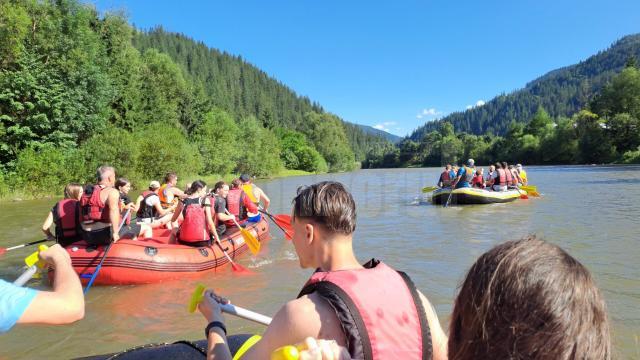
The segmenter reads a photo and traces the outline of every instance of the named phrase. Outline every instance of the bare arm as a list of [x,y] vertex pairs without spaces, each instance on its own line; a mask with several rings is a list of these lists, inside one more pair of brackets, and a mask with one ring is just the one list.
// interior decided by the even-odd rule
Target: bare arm
[[231,221],[235,220],[235,217],[232,215],[228,215],[227,213],[221,212],[217,212],[216,215],[220,221]]
[[[177,221],[181,213],[184,206],[182,202],[180,202],[177,207],[176,210],[173,215],[171,221],[172,223],[176,223],[175,225],[177,226]],[[158,206],[160,205],[158,204],[157,204]]]
[[120,198],[119,193],[116,189],[111,189],[108,194],[106,204],[109,209],[109,219],[111,224],[113,241],[116,242],[119,240],[119,236],[120,214],[120,210],[119,206]]
[[55,237],[50,230],[50,229],[53,224],[53,213],[50,211],[42,226],[42,230],[45,235],[49,239],[54,239]]
[[175,187],[171,187],[170,190],[174,196],[176,196],[181,199],[184,199],[189,196],[187,195],[181,190]]
[[258,200],[263,203],[263,207],[265,211],[269,211],[268,210],[270,204],[270,200],[266,194],[262,189],[259,189],[260,196]]
[[431,304],[425,296],[419,291],[419,295],[426,313],[426,315],[431,334],[433,347],[433,360],[445,360],[448,358],[447,351],[447,347],[448,339],[442,328],[438,318]]
[[18,323],[26,324],[29,323],[62,324],[70,323],[84,318],[84,297],[82,293],[82,287],[78,277],[71,265],[71,261],[69,255],[60,245],[57,244],[40,254],[41,258],[55,268],[55,274],[53,286],[53,291],[40,291],[19,319]]
[[219,242],[220,240],[218,236],[213,218],[212,213],[211,206],[211,202],[209,198],[205,198],[205,205],[209,205],[210,206],[205,206],[204,211],[205,209],[205,215],[209,231],[211,235],[215,240]]

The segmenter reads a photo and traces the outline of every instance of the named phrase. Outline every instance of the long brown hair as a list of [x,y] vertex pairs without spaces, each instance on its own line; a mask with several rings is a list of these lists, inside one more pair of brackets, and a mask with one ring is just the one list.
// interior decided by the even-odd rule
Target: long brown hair
[[456,299],[451,319],[448,349],[449,359],[611,359],[611,349],[609,328],[605,304],[588,270],[579,262],[559,247],[539,239],[533,235],[522,240],[506,242],[493,248],[481,256],[470,269]]
[[79,200],[82,195],[83,191],[83,186],[77,183],[70,183],[65,186],[64,191],[64,198],[67,199],[74,199]]

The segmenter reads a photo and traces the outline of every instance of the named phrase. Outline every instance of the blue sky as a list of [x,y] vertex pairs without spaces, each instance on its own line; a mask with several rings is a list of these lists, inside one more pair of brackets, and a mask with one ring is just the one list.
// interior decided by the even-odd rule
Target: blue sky
[[374,126],[398,135],[405,135],[426,122],[489,100],[502,92],[508,93],[551,70],[576,63],[606,48],[622,36],[640,32],[640,0],[580,1],[545,0],[529,1],[402,1],[300,0],[202,1],[100,0],[94,2],[99,10],[124,9],[131,23],[143,30],[161,24],[166,30],[182,33],[215,48],[240,56],[290,87],[299,94],[307,96],[347,121]]

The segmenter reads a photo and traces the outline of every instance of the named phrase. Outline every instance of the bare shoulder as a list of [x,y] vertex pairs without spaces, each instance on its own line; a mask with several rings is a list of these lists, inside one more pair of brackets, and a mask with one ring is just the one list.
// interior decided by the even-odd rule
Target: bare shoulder
[[422,292],[418,291],[421,300],[425,311],[431,334],[433,346],[433,360],[443,359],[447,359],[447,345],[448,339],[442,328],[434,308],[428,299]]
[[308,337],[336,340],[339,344],[344,345],[345,341],[339,321],[329,304],[319,296],[312,294],[288,302],[277,312],[262,338],[247,354],[247,359],[262,359],[267,358],[271,352],[281,346],[299,343]]

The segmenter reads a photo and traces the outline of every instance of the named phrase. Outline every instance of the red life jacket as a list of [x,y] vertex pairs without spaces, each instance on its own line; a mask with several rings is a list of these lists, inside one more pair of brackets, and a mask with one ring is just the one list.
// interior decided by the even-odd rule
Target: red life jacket
[[506,175],[504,170],[500,168],[495,170],[498,172],[498,178],[496,183],[494,183],[494,185],[505,186],[507,185],[506,180]]
[[80,210],[79,201],[72,199],[65,199],[57,202],[52,210],[55,226],[55,233],[57,242],[64,246],[72,243],[81,240],[81,233],[79,229],[80,223]]
[[209,240],[209,235],[204,206],[204,198],[188,198],[182,201],[184,202],[183,215],[184,219],[179,229],[178,236],[178,240],[185,242],[200,242]]
[[86,187],[81,199],[80,204],[82,211],[82,221],[97,221],[106,223],[110,223],[109,213],[106,208],[106,204],[101,199],[100,195],[103,190],[109,188],[105,187],[104,189],[99,185],[95,185]]
[[154,218],[158,216],[155,206],[151,206],[147,205],[146,201],[149,197],[154,196],[159,196],[154,191],[146,190],[141,194],[143,198],[141,201],[140,206],[137,212],[137,218]]
[[330,303],[341,322],[350,355],[355,359],[431,359],[432,355],[431,335],[424,308],[414,284],[406,274],[394,270],[373,258],[369,263],[365,264],[365,269],[328,272],[317,271],[311,277],[300,293],[299,297],[315,292]]
[[[227,209],[230,213],[236,217],[237,221],[245,219],[246,209],[244,206],[244,198],[245,194],[242,189],[230,189],[226,199]],[[231,220],[230,225],[234,224]]]
[[443,186],[449,186],[451,183],[450,170],[446,170],[442,172],[440,176],[440,182],[444,183],[443,184]]
[[506,180],[506,184],[508,185],[512,185],[513,183],[513,178],[510,170],[508,169],[504,169],[503,171],[505,174]]

